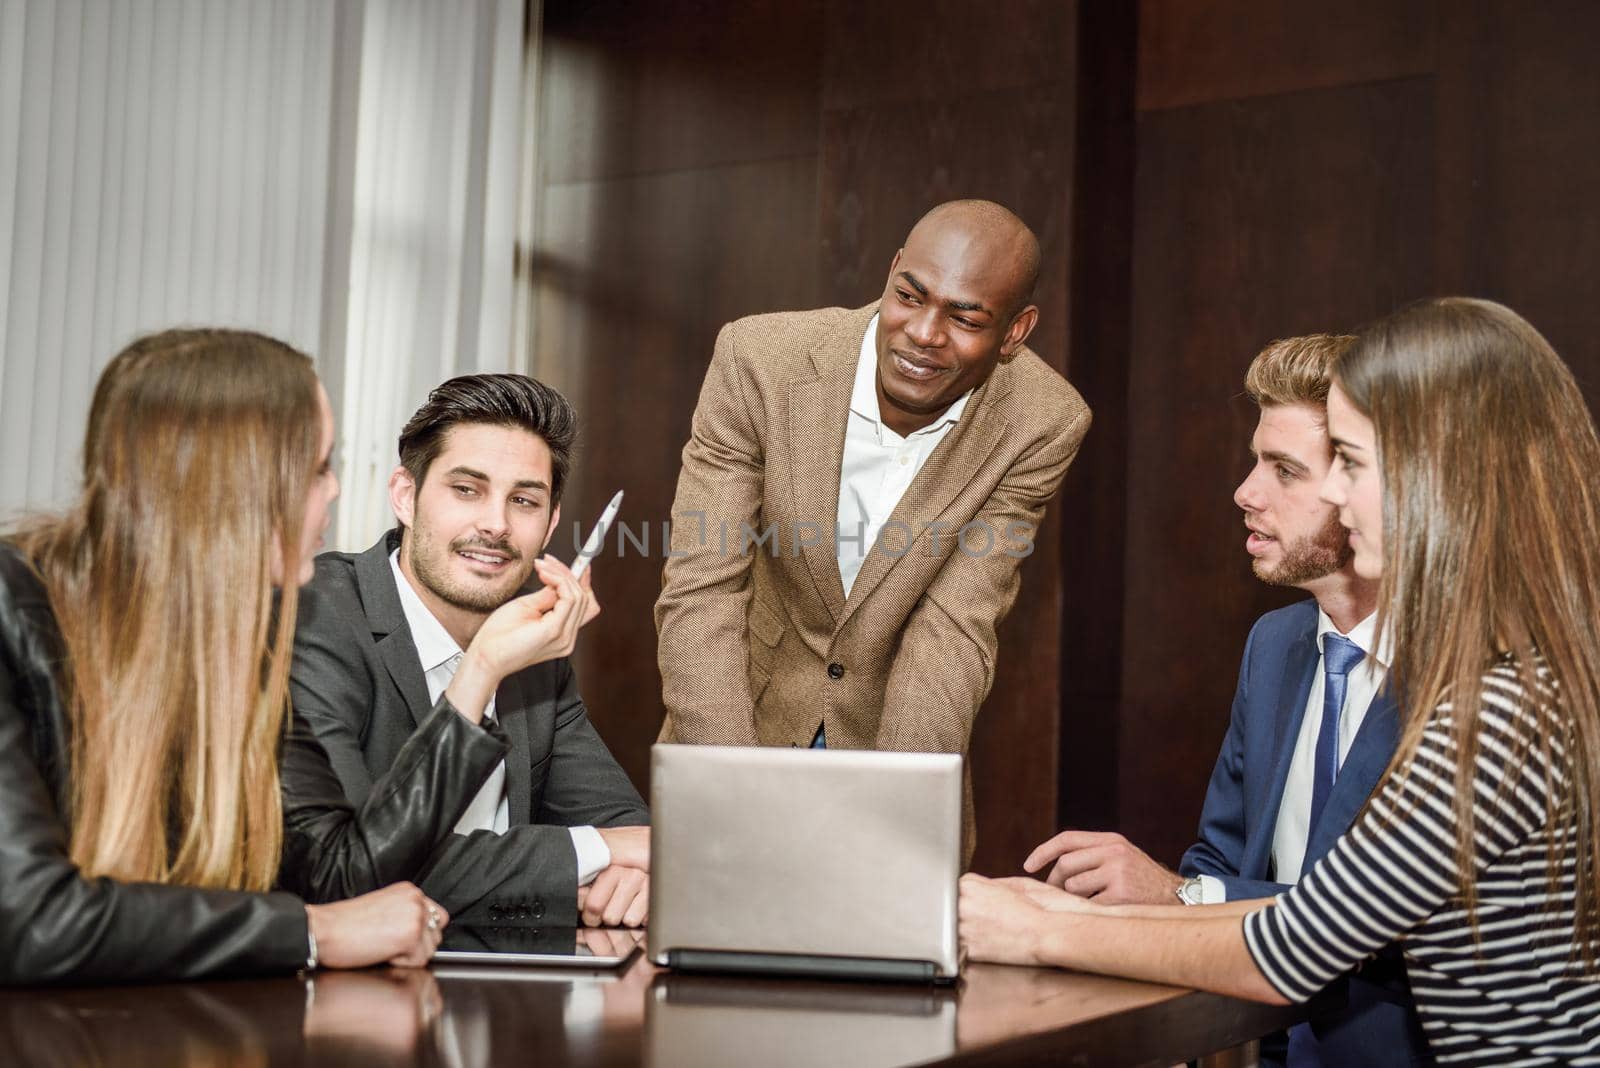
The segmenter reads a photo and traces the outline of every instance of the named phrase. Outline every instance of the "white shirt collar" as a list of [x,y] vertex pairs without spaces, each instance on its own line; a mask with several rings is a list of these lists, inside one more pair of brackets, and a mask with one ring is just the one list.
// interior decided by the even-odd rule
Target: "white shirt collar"
[[[875,312],[868,324],[860,350],[850,403],[850,411],[877,425],[882,433],[894,434],[882,421],[877,388],[877,329],[879,318]],[[932,433],[958,422],[972,392],[970,389],[954,402],[941,417],[912,435]]]
[[[1392,648],[1392,634],[1386,631],[1382,641],[1377,640],[1376,630],[1377,612],[1374,611],[1354,626],[1349,633],[1340,635],[1354,644],[1386,670],[1389,666]],[[1319,607],[1318,616],[1317,643],[1320,651],[1324,634],[1341,634],[1326,612]]]
[[458,644],[422,601],[398,563],[398,548],[389,557],[402,607],[425,675],[463,652]]

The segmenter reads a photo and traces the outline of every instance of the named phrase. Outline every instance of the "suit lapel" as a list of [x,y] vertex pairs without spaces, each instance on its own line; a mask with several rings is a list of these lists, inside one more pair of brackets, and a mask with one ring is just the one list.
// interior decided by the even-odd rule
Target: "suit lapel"
[[[793,383],[789,391],[790,485],[794,522],[820,523],[823,535],[801,549],[815,588],[837,624],[846,603],[832,535],[836,523],[844,441],[856,366],[867,324],[876,309],[874,305],[847,316],[841,326],[816,346],[811,355],[818,377]],[[784,538],[798,536],[799,531],[783,531]]]
[[1269,868],[1272,839],[1289,771],[1319,659],[1315,633],[1316,617],[1313,613],[1310,626],[1291,643],[1284,656],[1284,669],[1277,698],[1277,714],[1271,717],[1275,726],[1274,757],[1268,792],[1246,849],[1241,876],[1264,878]]
[[[975,390],[959,422],[931,454],[886,521],[882,537],[886,551],[868,551],[844,609],[841,625],[887,576],[898,561],[910,552],[911,542],[947,509],[956,495],[965,489],[1005,436],[1007,421],[997,413],[998,401],[1009,392],[1009,376],[1004,365],[1000,365],[984,384]],[[959,533],[953,529],[945,533],[953,540]],[[992,532],[997,543],[1004,532]]]
[[510,825],[515,826],[531,822],[533,818],[531,810],[531,750],[527,719],[529,704],[523,689],[522,672],[517,672],[503,681],[496,695],[496,715],[510,742],[510,749],[505,758],[507,795]]
[[431,709],[426,682],[415,645],[410,634],[388,556],[398,544],[398,531],[391,531],[357,558],[355,567],[359,594],[377,648],[387,670],[403,698],[415,724],[420,725]]
[[1399,717],[1395,703],[1385,687],[1374,698],[1341,767],[1317,826],[1309,829],[1304,868],[1323,856],[1335,841],[1351,824],[1387,769],[1399,739]]

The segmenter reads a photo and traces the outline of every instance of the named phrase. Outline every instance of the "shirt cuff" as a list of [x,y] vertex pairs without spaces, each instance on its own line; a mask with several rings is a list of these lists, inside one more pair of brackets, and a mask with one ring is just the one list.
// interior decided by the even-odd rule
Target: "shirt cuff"
[[1225,884],[1212,875],[1199,874],[1201,904],[1209,905],[1225,903],[1227,900]]
[[589,826],[570,827],[569,829],[576,855],[578,876],[577,885],[582,886],[588,885],[602,870],[611,864],[611,855],[608,847],[596,828]]

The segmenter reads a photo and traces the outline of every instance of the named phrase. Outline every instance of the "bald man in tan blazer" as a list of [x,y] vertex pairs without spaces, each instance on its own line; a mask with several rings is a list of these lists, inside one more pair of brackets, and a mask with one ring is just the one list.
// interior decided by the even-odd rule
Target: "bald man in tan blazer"
[[[1075,389],[1023,344],[1038,317],[1030,299],[1040,256],[1035,238],[1014,215],[989,201],[941,204],[920,221],[895,256],[882,300],[866,307],[752,316],[722,328],[697,406],[673,505],[673,542],[655,612],[667,715],[660,740],[707,744],[799,746],[966,753],[974,717],[992,684],[998,649],[996,629],[1018,595],[1020,562],[1033,552],[1033,536],[1088,428],[1091,413]],[[964,800],[964,860],[970,861],[974,837],[969,779]],[[858,502],[865,529],[845,522]]]

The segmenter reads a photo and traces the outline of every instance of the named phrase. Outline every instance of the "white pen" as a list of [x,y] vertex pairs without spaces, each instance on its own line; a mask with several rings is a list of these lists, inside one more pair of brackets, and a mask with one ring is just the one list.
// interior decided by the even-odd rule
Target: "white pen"
[[591,560],[600,553],[609,528],[619,510],[624,492],[619,490],[609,502],[574,561],[571,568],[574,576],[580,579],[587,569]]

